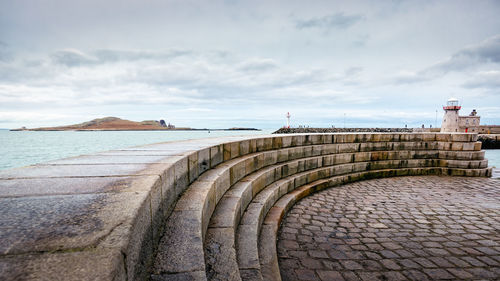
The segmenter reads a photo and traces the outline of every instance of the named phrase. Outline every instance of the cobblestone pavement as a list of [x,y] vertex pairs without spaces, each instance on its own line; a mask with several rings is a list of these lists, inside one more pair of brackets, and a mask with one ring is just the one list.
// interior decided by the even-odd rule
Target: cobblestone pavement
[[364,181],[329,189],[305,198],[295,205],[284,220],[278,235],[278,253],[280,269],[283,280],[424,280],[449,279],[500,280],[500,179],[426,176],[391,178]]

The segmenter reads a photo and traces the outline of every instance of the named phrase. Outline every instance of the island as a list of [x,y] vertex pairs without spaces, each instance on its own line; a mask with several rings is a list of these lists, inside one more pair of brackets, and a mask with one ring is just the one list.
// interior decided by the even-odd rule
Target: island
[[149,120],[137,122],[114,117],[106,117],[104,118],[100,118],[78,124],[54,127],[28,128],[23,127],[16,129],[11,129],[11,131],[140,131],[163,130],[210,130],[214,131],[219,130],[253,130],[257,131],[260,129],[252,128],[240,128],[218,129],[197,129],[186,127],[177,127],[169,123],[168,124],[163,120],[155,121],[157,120]]

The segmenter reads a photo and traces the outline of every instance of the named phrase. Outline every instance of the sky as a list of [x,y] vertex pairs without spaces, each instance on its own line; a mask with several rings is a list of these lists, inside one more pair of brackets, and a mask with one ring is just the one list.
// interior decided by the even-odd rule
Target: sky
[[462,105],[461,115],[466,115],[473,109],[477,110],[483,124],[500,124],[500,1],[429,1],[425,0],[361,1],[311,1],[161,0],[92,0],[78,1],[56,0],[0,0],[0,128],[36,127],[74,124],[102,117],[113,116],[135,121],[163,119],[180,127],[207,128],[247,127],[278,128],[286,124],[286,113],[291,112],[291,126],[330,127],[401,127],[440,126],[443,113],[442,107],[450,97],[458,98]]

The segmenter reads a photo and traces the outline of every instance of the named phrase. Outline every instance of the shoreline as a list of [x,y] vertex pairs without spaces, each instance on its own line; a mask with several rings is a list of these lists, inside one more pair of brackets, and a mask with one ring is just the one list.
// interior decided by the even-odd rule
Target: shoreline
[[2,130],[17,131],[38,131],[36,132],[44,131],[48,131],[52,132],[57,131],[262,131],[262,129],[250,128],[240,128],[234,129],[230,128],[226,129],[209,129],[205,128],[201,129],[191,129],[185,128],[187,129],[4,129]]

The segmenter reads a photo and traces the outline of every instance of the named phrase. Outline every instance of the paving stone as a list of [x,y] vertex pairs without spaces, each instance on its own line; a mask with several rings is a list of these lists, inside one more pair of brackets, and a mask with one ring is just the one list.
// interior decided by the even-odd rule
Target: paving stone
[[345,280],[348,281],[357,281],[361,280],[356,274],[356,273],[349,271],[346,271],[342,272],[342,274]]
[[313,270],[305,269],[296,269],[295,272],[298,279],[298,280],[311,281],[319,280],[319,279],[315,274]]
[[329,258],[329,257],[326,252],[327,251],[310,250],[308,252],[311,257],[316,258]]
[[358,272],[358,274],[363,281],[381,280],[384,278],[382,273],[380,272]]
[[423,271],[433,279],[437,280],[448,279],[455,279],[455,277],[445,270],[440,268],[436,268],[438,269],[424,269]]
[[494,280],[500,278],[500,275],[497,273],[492,271],[485,268],[470,268],[466,269],[465,270],[471,273],[475,278],[479,277],[481,278]]
[[468,272],[463,269],[459,268],[448,268],[447,270],[453,274],[455,276],[460,279],[470,279],[474,277],[471,273]]
[[355,261],[349,260],[342,260],[340,262],[343,267],[348,270],[359,270],[363,268],[364,267]]
[[335,271],[329,271],[323,270],[319,270],[315,272],[317,273],[317,274],[322,281],[343,281],[344,279],[340,273],[341,272]]
[[394,261],[396,260],[388,259],[384,259],[380,261],[384,267],[390,270],[398,270],[402,268]]
[[406,271],[402,271],[402,272],[408,279],[412,280],[416,280],[423,281],[430,280],[427,275],[422,272],[418,270],[408,270]]
[[402,259],[404,260],[399,260],[399,264],[400,264],[405,268],[421,268],[421,266],[413,261],[409,259]]
[[444,258],[442,257],[430,257],[429,260],[430,260],[434,263],[439,267],[453,267],[453,264],[452,264]]
[[301,263],[305,268],[312,269],[322,269],[323,267],[323,263],[322,265],[321,260],[307,257],[299,259]]

